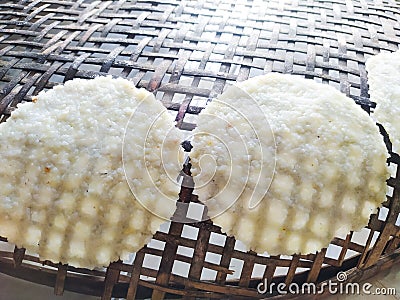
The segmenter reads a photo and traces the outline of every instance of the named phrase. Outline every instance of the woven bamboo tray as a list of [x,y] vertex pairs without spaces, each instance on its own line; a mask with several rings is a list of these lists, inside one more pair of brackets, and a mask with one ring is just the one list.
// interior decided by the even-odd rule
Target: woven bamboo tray
[[[5,121],[18,102],[28,101],[40,91],[76,77],[85,78],[108,74],[129,78],[138,86],[155,92],[157,97],[176,118],[179,128],[190,131],[195,127],[197,115],[208,101],[222,92],[225,85],[271,71],[297,74],[333,86],[352,98],[368,112],[375,106],[369,99],[365,62],[367,58],[381,51],[396,51],[400,44],[400,2],[391,0],[361,1],[338,0],[330,1],[256,1],[210,0],[206,1],[142,0],[95,1],[25,0],[18,1],[2,0],[0,6],[0,121]],[[210,221],[185,224],[172,222],[155,234],[151,243],[132,256],[132,261],[112,263],[107,269],[89,270],[42,261],[20,249],[0,252],[0,272],[37,283],[54,287],[55,294],[60,295],[66,290],[107,298],[118,297],[130,299],[179,297],[192,298],[248,298],[279,297],[279,295],[258,295],[256,287],[264,277],[270,282],[298,283],[313,282],[320,285],[328,279],[336,280],[337,271],[346,271],[350,282],[368,278],[400,261],[400,156],[392,152],[388,161],[394,171],[388,182],[388,197],[378,214],[372,216],[363,233],[350,233],[346,238],[334,238],[329,248],[312,255],[269,256],[243,251],[233,237],[227,237]],[[196,202],[196,197],[189,188],[182,188],[180,202]],[[7,246],[6,239],[1,237],[0,244]],[[190,172],[190,164],[185,164],[185,171]]]

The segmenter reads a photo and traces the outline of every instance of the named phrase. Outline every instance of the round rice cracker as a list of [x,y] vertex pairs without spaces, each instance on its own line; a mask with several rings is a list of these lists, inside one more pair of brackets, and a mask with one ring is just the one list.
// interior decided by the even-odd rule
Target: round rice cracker
[[36,102],[20,104],[8,120],[0,125],[0,235],[7,237],[8,241],[39,255],[40,259],[89,268],[105,266],[138,250],[149,241],[161,224],[173,215],[180,187],[175,181],[180,169],[183,154],[180,148],[181,135],[167,111],[152,94],[142,89],[137,89],[129,80],[98,77],[92,80],[75,79],[38,95]]
[[376,119],[377,122],[383,125],[390,138],[393,152],[400,153],[400,122],[397,120],[400,113],[400,86],[399,82],[400,74],[400,50],[398,50],[390,53],[386,52],[383,52],[369,58],[366,62],[366,68],[368,75],[369,92],[371,96],[371,100],[376,102],[376,107],[371,116]]
[[284,255],[313,253],[328,245],[335,236],[342,236],[353,230],[359,230],[367,224],[370,216],[385,199],[386,181],[389,175],[386,160],[388,153],[377,127],[366,113],[350,99],[332,87],[296,76],[271,73],[266,75],[253,78],[228,88],[220,97],[212,101],[199,115],[198,126],[193,133],[193,149],[191,155],[195,188],[200,200],[207,205],[210,218],[229,235],[233,235],[250,249],[261,253],[266,252],[271,255]]

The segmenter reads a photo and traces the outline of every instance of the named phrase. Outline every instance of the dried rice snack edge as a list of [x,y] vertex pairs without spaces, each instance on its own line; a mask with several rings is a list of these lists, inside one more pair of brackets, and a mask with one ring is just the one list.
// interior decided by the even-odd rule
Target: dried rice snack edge
[[400,154],[400,123],[399,119],[400,113],[400,50],[397,51],[390,53],[386,52],[380,53],[367,59],[366,65],[366,69],[368,73],[368,77],[369,91],[372,101],[376,103],[376,107],[372,114],[378,123],[382,124],[387,132],[392,143],[392,151]]

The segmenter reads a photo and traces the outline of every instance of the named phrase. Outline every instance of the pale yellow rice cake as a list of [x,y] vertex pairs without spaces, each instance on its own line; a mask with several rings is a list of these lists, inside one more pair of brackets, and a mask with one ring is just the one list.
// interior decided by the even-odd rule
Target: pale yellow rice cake
[[348,98],[333,87],[297,76],[271,73],[266,75],[252,78],[229,88],[219,97],[208,104],[199,116],[198,126],[193,133],[193,149],[191,155],[196,192],[208,208],[208,212],[214,223],[222,227],[222,231],[234,236],[252,250],[272,255],[300,253],[304,254],[313,253],[328,245],[335,236],[344,236],[352,230],[358,230],[367,225],[369,218],[385,200],[386,182],[389,174],[386,162],[388,154],[378,128],[368,114]]
[[[181,136],[172,119],[160,102],[150,93],[142,89],[137,89],[129,80],[98,77],[92,80],[75,79],[38,95],[36,102],[20,104],[8,120],[0,125],[0,235],[6,237],[8,241],[39,255],[40,259],[69,264],[78,267],[91,268],[105,266],[139,249],[149,241],[160,225],[173,214],[180,187],[175,181],[181,167],[177,157],[182,156],[180,148]],[[164,169],[163,157],[168,159]]]
[[392,143],[392,148],[393,152],[400,153],[400,122],[399,118],[400,114],[400,50],[392,53],[381,53],[368,59],[366,63],[366,68],[368,75],[369,92],[371,97],[371,101],[376,102],[376,107],[372,115],[376,119],[378,123],[382,124],[387,132]]

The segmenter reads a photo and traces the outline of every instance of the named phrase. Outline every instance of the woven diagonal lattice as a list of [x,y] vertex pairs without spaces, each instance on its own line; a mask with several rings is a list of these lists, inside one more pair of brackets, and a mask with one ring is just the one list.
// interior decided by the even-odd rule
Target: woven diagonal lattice
[[[331,85],[352,98],[368,112],[375,106],[369,100],[365,60],[380,51],[396,51],[400,43],[400,3],[394,0],[326,1],[250,1],[217,0],[213,1],[136,0],[102,1],[81,0],[77,1],[35,0],[6,1],[0,1],[0,120],[4,121],[19,102],[28,101],[40,91],[76,77],[85,78],[108,74],[129,78],[138,86],[156,92],[156,96],[175,116],[182,131],[194,129],[197,115],[210,99],[221,93],[227,84],[271,71],[296,74]],[[338,270],[348,270],[354,280],[365,277],[398,261],[400,239],[399,220],[399,156],[394,153],[389,160],[393,173],[388,182],[389,189],[388,200],[378,215],[373,216],[363,234],[353,233],[344,238],[336,238],[330,247],[314,255],[286,257],[270,257],[242,251],[238,242],[221,234],[220,229],[209,222],[190,224],[171,223],[155,235],[152,242],[136,254],[133,262],[116,262],[106,270],[89,271],[47,263],[42,268],[36,257],[25,254],[23,249],[0,252],[0,271],[18,277],[53,286],[58,295],[66,289],[110,299],[111,295],[132,299],[151,296],[157,299],[173,294],[189,297],[263,297],[272,295],[259,295],[255,287],[263,277],[278,282],[321,282],[336,275]],[[189,188],[182,190],[181,201],[196,201]],[[333,255],[330,250],[335,248],[340,255]]]

